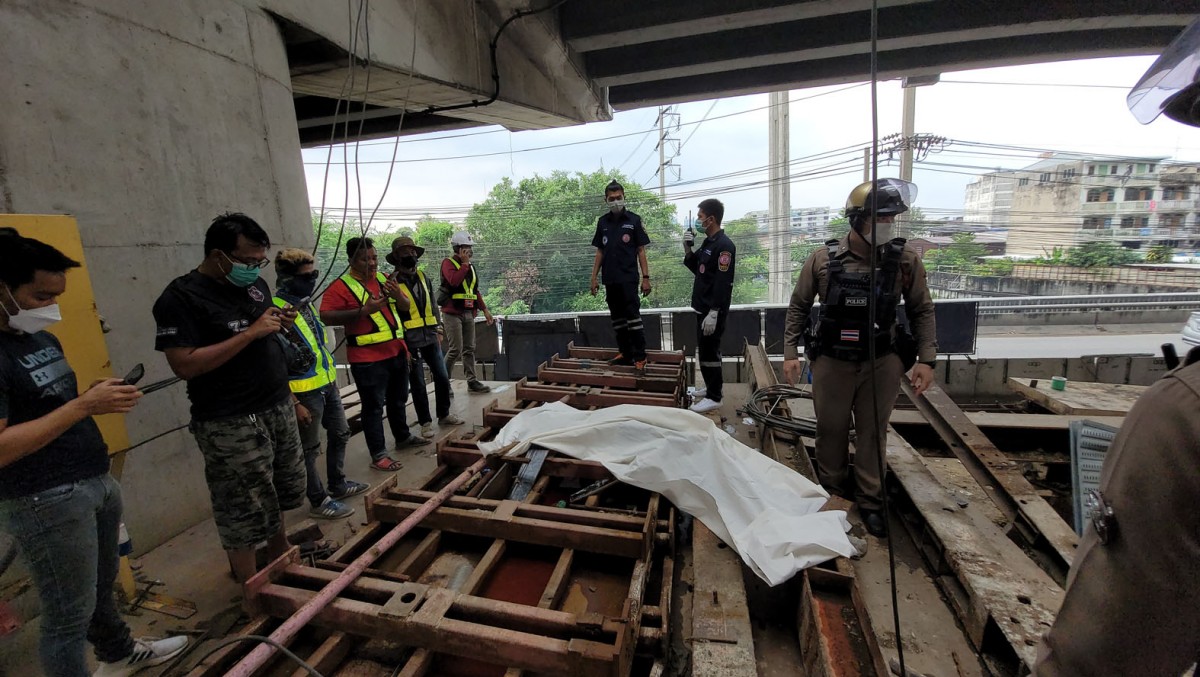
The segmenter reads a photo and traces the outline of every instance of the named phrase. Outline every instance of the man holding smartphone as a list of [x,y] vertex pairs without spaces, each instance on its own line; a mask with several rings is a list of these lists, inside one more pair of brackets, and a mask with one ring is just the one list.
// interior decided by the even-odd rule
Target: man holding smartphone
[[[292,374],[290,385],[304,451],[307,480],[307,496],[311,506],[309,516],[321,519],[338,519],[350,516],[355,511],[342,500],[366,492],[370,485],[346,479],[344,471],[344,461],[350,431],[337,384],[336,364],[330,348],[326,343],[325,328],[310,305],[319,274],[313,256],[303,249],[288,248],[280,251],[275,260],[277,291],[274,302],[277,307],[297,309],[298,315],[288,338],[303,343],[314,357],[304,374]],[[315,462],[321,451],[320,433],[322,428],[327,431],[326,464],[328,491],[322,482]]]
[[118,612],[112,589],[119,566],[118,535],[122,506],[120,487],[109,473],[108,449],[92,416],[131,411],[142,395],[135,386],[113,378],[97,381],[82,394],[57,338],[45,330],[61,318],[56,299],[65,292],[67,271],[80,265],[53,247],[9,229],[0,229],[0,523],[16,539],[28,562],[41,602],[39,649],[43,673],[57,677],[83,677],[90,674],[84,648],[92,642],[100,666],[95,675],[126,675],[170,660],[187,646],[187,637],[173,637],[156,641],[135,640]]
[[196,269],[170,283],[152,308],[157,325],[156,349],[163,351],[174,373],[186,381],[192,416],[190,429],[202,453],[219,537],[237,581],[245,583],[256,571],[255,547],[265,540],[271,560],[289,550],[282,513],[304,504],[306,479],[302,448],[289,384],[288,361],[278,334],[293,325],[297,311],[275,307],[268,285],[259,277],[270,243],[267,233],[248,215],[228,212],[215,218],[205,235],[205,257]]

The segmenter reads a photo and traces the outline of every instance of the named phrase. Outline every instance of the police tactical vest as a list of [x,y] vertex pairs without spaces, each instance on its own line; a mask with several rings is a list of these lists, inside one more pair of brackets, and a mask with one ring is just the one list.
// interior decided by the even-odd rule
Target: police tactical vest
[[[456,287],[449,287],[450,296],[449,297],[454,307],[460,310],[470,310],[475,308],[477,278],[473,266],[471,266],[467,275],[461,284]],[[462,265],[457,259],[451,258],[447,258],[457,270],[461,270]]]
[[424,291],[424,308],[418,307],[418,301],[411,288],[405,283],[398,282],[399,287],[411,300],[409,308],[409,318],[403,322],[404,330],[415,329],[423,327],[436,327],[438,323],[433,313],[433,302],[431,290],[422,271],[418,269],[416,273],[418,283]]
[[869,342],[874,340],[877,357],[894,352],[893,333],[899,296],[895,288],[905,241],[897,237],[885,245],[881,265],[881,274],[877,276],[878,289],[874,290],[876,298],[876,323],[871,327],[869,312],[872,291],[870,287],[870,273],[848,273],[839,257],[840,241],[832,239],[826,243],[829,250],[826,296],[822,300],[822,308],[818,333],[821,354],[848,361],[864,361],[869,359]]
[[[382,311],[370,314],[370,318],[375,325],[376,331],[367,334],[355,335],[347,334],[347,341],[350,345],[358,347],[382,343],[399,338],[403,338],[404,334],[403,327],[395,326]],[[360,304],[361,309],[368,297],[368,291],[348,273],[340,278]],[[388,302],[394,318],[399,317],[394,300],[389,298]],[[387,279],[382,273],[377,273],[377,280],[382,288]]]
[[[315,329],[309,326],[303,314],[297,314],[294,327],[307,344],[309,348],[316,357],[315,361],[306,374],[291,378],[289,382],[290,389],[294,393],[311,392],[336,381],[336,368],[335,361],[324,340],[324,328],[318,320],[318,325]],[[282,308],[290,304],[289,302],[277,296],[273,300],[276,306]]]

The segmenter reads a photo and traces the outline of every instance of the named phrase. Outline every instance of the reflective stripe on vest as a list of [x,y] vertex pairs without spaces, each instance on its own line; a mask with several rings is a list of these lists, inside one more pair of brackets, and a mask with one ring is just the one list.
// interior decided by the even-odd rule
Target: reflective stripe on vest
[[[476,295],[475,289],[476,289],[477,280],[473,266],[467,276],[459,287],[464,292],[460,293],[455,293],[450,296],[454,300],[474,300]],[[449,261],[455,266],[456,270],[460,270],[462,266],[456,259],[450,257]]]
[[[298,314],[295,320],[295,326],[312,351],[318,358],[310,369],[308,373],[301,377],[290,380],[289,385],[292,392],[297,393],[309,392],[318,389],[336,381],[336,371],[335,360],[325,345],[324,340],[319,340],[314,332],[310,327],[302,314]],[[286,300],[276,296],[273,300],[276,306],[282,308],[290,304]],[[324,328],[318,321],[318,329],[323,332]]]
[[[381,311],[369,315],[377,330],[370,334],[355,335],[347,334],[347,341],[350,345],[358,347],[382,343],[398,338],[403,338],[403,327],[393,327],[385,315]],[[349,273],[339,278],[347,287],[362,307],[369,296],[367,290],[355,279]],[[389,305],[392,311],[393,317],[399,317],[393,300],[389,299]],[[377,273],[377,280],[382,288],[387,278],[381,273]]]
[[417,305],[415,296],[407,284],[398,282],[399,287],[408,297],[412,301],[409,306],[409,319],[403,322],[404,329],[415,329],[423,327],[437,327],[437,321],[433,313],[433,302],[431,290],[422,271],[417,270],[418,283],[422,285],[425,291],[425,306],[423,315]]

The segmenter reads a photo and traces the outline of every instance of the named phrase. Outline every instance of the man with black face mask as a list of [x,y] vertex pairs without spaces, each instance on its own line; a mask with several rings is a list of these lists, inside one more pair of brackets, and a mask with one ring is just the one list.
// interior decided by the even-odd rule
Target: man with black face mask
[[[857,500],[866,528],[877,537],[887,533],[886,517],[881,514],[883,487],[880,465],[886,449],[886,427],[905,372],[911,368],[911,382],[918,396],[933,383],[933,368],[936,352],[934,308],[920,256],[900,238],[893,238],[894,217],[908,210],[917,193],[915,185],[892,178],[857,185],[848,198],[845,212],[852,229],[843,240],[831,240],[808,256],[797,281],[787,314],[784,337],[784,373],[788,383],[796,383],[802,372],[797,349],[803,344],[812,374],[814,408],[817,416],[816,455],[819,480],[828,491],[841,494],[848,492],[849,434],[852,413],[857,435],[854,475],[857,485]],[[896,308],[902,298],[915,341],[897,322]],[[815,329],[809,330],[811,310],[818,295],[823,303]],[[872,244],[876,247],[876,289],[870,287]],[[874,295],[875,322],[872,327],[869,312]],[[875,343],[875,363],[870,363],[870,341]]]
[[442,335],[440,324],[440,312],[431,286],[423,271],[418,268],[418,260],[425,250],[408,237],[399,237],[392,241],[392,251],[384,259],[395,267],[393,279],[400,292],[396,298],[396,304],[404,329],[407,344],[413,356],[413,363],[409,374],[412,399],[421,429],[421,436],[428,438],[433,436],[432,421],[422,362],[428,365],[435,385],[435,403],[439,427],[445,428],[464,424],[463,420],[450,412],[451,386],[441,347]]
[[[309,516],[322,519],[338,519],[350,516],[355,510],[341,502],[347,498],[366,492],[370,485],[346,479],[344,472],[344,459],[350,432],[337,383],[336,363],[326,340],[325,328],[311,304],[319,274],[313,257],[305,250],[291,248],[280,251],[276,256],[277,290],[274,302],[277,307],[295,309],[298,313],[293,329],[288,334],[288,339],[303,345],[315,358],[304,374],[290,373],[290,387],[304,453],[307,478],[307,497],[311,505]],[[327,431],[326,460],[328,491],[322,483],[315,462],[321,451],[320,431],[323,427]]]

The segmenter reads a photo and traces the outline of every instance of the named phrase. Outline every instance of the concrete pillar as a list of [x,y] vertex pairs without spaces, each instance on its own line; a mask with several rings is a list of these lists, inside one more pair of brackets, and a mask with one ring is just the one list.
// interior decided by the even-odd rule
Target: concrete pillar
[[770,92],[769,163],[769,274],[769,286],[768,303],[787,303],[790,297],[791,287],[790,233],[791,229],[790,205],[789,91]]
[[[155,328],[150,308],[165,284],[200,263],[204,231],[214,215],[227,210],[246,211],[263,225],[276,245],[311,246],[312,235],[285,49],[277,25],[267,14],[235,0],[194,0],[182,3],[149,3],[132,0],[5,0],[0,8],[0,78],[0,210],[13,213],[74,214],[78,220],[100,311],[113,329],[106,339],[116,373],[144,361],[147,383],[170,375],[165,359],[153,350]],[[129,453],[123,476],[127,523],[138,552],[150,548],[210,516],[210,506],[201,457],[185,429]],[[189,421],[188,402],[183,384],[148,396],[127,421],[134,443]]]

